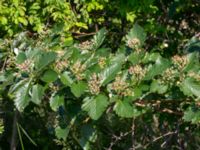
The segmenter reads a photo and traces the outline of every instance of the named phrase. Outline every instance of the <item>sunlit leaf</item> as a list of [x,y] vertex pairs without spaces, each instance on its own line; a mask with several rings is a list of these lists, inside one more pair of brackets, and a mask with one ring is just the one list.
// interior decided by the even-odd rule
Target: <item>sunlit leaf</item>
[[95,120],[99,119],[107,107],[109,103],[108,102],[108,98],[104,95],[101,94],[95,97],[88,98],[88,97],[83,100],[83,102],[82,109],[88,112],[89,116],[93,119]]

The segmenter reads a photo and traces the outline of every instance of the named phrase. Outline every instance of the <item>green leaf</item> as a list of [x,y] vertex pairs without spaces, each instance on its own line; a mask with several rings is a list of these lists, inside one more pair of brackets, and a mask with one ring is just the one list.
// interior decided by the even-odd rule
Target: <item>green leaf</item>
[[71,86],[73,82],[73,81],[69,75],[69,73],[70,72],[66,71],[65,72],[61,74],[60,78],[62,83],[67,86]]
[[180,87],[181,90],[185,95],[190,96],[194,96],[192,95],[199,97],[200,97],[200,82],[198,82],[195,80],[191,78],[186,78],[182,83]]
[[158,58],[156,61],[156,63],[154,65],[150,66],[144,78],[145,80],[149,80],[153,78],[155,76],[163,73],[170,65],[170,64],[169,60],[168,60],[164,58]]
[[107,32],[105,28],[102,28],[102,29],[98,31],[96,35],[94,37],[94,43],[93,47],[95,50],[99,48],[102,44],[105,38],[105,36]]
[[106,109],[109,103],[108,102],[108,98],[104,95],[101,94],[95,97],[90,98],[88,97],[83,100],[82,110],[83,108],[83,110],[88,112],[89,116],[94,120],[98,120]]
[[2,25],[6,25],[8,23],[8,19],[6,17],[0,16],[0,21]]
[[144,63],[152,62],[156,62],[156,60],[157,60],[162,57],[161,56],[159,53],[153,52],[155,53],[146,53],[142,61]]
[[185,73],[186,72],[196,69],[196,68],[199,69],[199,64],[200,66],[198,53],[194,52],[189,54],[188,53],[187,58],[188,62],[184,69]]
[[21,64],[27,59],[26,54],[24,52],[20,52],[17,56],[16,61],[16,63]]
[[114,79],[117,73],[121,70],[122,64],[122,63],[125,59],[125,56],[121,54],[120,54],[111,61],[111,65],[107,67],[100,73],[101,81],[101,85],[105,85]]
[[16,108],[21,112],[23,111],[26,106],[27,106],[30,101],[29,93],[31,81],[30,81],[26,83],[17,90],[15,94],[15,98],[14,100]]
[[60,107],[58,106],[63,106],[64,104],[64,96],[55,95],[57,96],[53,95],[50,100],[50,107],[51,107],[53,111],[58,111],[56,110]]
[[130,54],[128,58],[128,62],[129,60],[132,64],[133,65],[138,64],[141,60],[142,62],[142,59],[144,55],[144,53],[139,52],[141,53],[134,52]]
[[23,79],[25,80],[21,80],[10,87],[9,92],[10,93],[12,94],[13,93],[25,85],[28,81],[27,79]]
[[51,63],[56,59],[56,53],[54,52],[45,52],[38,54],[38,55],[36,59],[35,66],[38,71],[39,71]]
[[114,79],[116,75],[121,69],[121,64],[116,64],[118,63],[114,64],[108,67],[101,72],[100,75],[102,79],[101,81],[101,85],[105,85]]
[[81,81],[77,83],[73,83],[71,87],[71,92],[78,98],[84,93],[87,88],[87,84],[84,82]]
[[58,77],[57,73],[53,70],[52,69],[48,69],[50,70],[44,71],[46,72],[42,75],[41,80],[47,83],[50,83],[55,81]]
[[193,108],[193,106],[190,106],[184,113],[183,119],[186,121],[194,123],[199,123],[200,121],[200,110],[197,108]]
[[87,125],[83,125],[81,128],[81,137],[80,135],[81,139],[80,137],[79,142],[83,150],[89,150],[91,149],[90,145],[91,141],[93,143],[96,141],[97,137],[97,133],[94,127],[91,126],[93,125],[88,124]]
[[70,130],[67,126],[65,129],[62,129],[62,128],[58,126],[58,127],[55,128],[55,133],[57,138],[60,139],[66,140],[67,136],[68,136]]
[[133,89],[134,97],[133,95],[132,100],[135,100],[141,97],[142,93],[142,92],[141,88],[136,87],[136,88]]
[[167,92],[168,88],[168,85],[162,85],[161,82],[160,84],[158,80],[153,80],[153,82],[152,82],[150,87],[150,91],[154,93],[163,94],[166,92]]
[[28,25],[28,21],[24,18],[22,17],[18,17],[18,21],[24,25],[27,26]]
[[31,95],[32,97],[31,101],[38,105],[40,104],[44,94],[44,87],[42,86],[43,85],[37,84],[33,86],[32,89],[32,95]]
[[86,124],[82,126],[81,129],[80,134],[81,132],[81,137],[88,141],[93,142],[97,141],[96,140],[97,135],[96,137],[97,133],[96,135],[96,129],[90,124]]
[[136,117],[140,115],[142,112],[138,111],[136,107],[132,105],[127,101],[118,100],[115,104],[114,106],[114,110],[117,115],[121,117],[128,118]]
[[71,50],[69,51],[72,51],[72,54],[70,54],[70,58],[72,62],[76,62],[77,60],[81,58],[81,54],[79,49],[74,47],[73,47],[69,49]]
[[64,39],[64,45],[67,46],[71,46],[72,45],[74,41],[73,42],[73,37],[69,36],[71,37],[68,37]]
[[111,65],[114,63],[122,64],[125,60],[126,58],[124,54],[118,54],[116,55],[112,58],[110,64],[111,62]]
[[131,30],[129,32],[127,36],[126,35],[127,40],[130,40],[135,38],[139,39],[140,43],[140,45],[141,47],[144,43],[146,39],[146,34],[143,29],[142,27],[137,24],[135,24]]

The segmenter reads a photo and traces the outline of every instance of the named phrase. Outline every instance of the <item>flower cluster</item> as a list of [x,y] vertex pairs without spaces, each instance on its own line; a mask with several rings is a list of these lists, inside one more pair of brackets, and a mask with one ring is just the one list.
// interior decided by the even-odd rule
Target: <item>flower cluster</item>
[[132,96],[133,95],[133,91],[132,93],[131,89],[129,89],[129,84],[124,81],[121,77],[118,76],[114,79],[116,80],[112,83],[111,88],[113,90],[119,95],[124,96]]
[[55,67],[58,71],[62,71],[63,70],[69,66],[69,61],[64,59],[65,60],[61,60],[60,62],[60,60],[55,63]]
[[58,119],[58,117],[55,112],[48,112],[47,117],[48,115],[46,125],[45,125],[48,129],[48,127],[52,127],[56,128],[59,124],[57,117]]
[[190,77],[194,78],[195,80],[200,81],[200,75],[196,73],[192,72],[191,72],[187,75]]
[[71,70],[78,80],[82,80],[84,76],[83,75],[84,70],[85,72],[86,67],[83,63],[82,65],[80,61],[77,61],[76,63],[72,65]]
[[96,95],[99,94],[100,90],[100,81],[101,81],[100,77],[99,77],[94,73],[91,77],[88,83],[89,89],[89,90],[91,93]]
[[187,62],[187,57],[185,56],[180,56],[176,55],[172,57],[172,59],[173,63],[177,66],[179,70],[182,70],[186,65],[188,61]]
[[137,38],[132,38],[134,39],[129,39],[127,43],[127,45],[131,48],[137,48],[140,44],[140,40]]
[[30,60],[26,60],[21,64],[17,64],[17,68],[22,71],[25,72],[30,72],[31,68],[32,61]]
[[130,71],[128,72],[132,75],[135,75],[136,76],[138,80],[140,80],[144,77],[146,73],[146,69],[142,68],[141,65],[134,65],[136,66],[131,66],[128,71]]
[[101,57],[98,59],[98,63],[101,69],[105,67],[106,63],[106,58],[105,57]]
[[173,67],[171,68],[166,69],[166,71],[162,74],[164,74],[161,79],[161,80],[163,84],[167,82],[171,82],[170,83],[174,82],[176,74],[177,73],[175,69]]
[[89,40],[85,41],[79,44],[78,47],[83,50],[90,50],[92,47],[94,43],[92,42],[94,41],[87,41]]

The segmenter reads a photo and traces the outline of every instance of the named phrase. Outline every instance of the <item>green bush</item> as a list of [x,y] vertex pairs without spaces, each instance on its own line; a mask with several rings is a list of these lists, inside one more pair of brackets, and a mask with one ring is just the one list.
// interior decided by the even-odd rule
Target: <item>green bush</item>
[[7,149],[11,147],[35,149],[82,149],[86,150],[117,149],[199,149],[199,131],[200,111],[199,107],[200,89],[200,69],[199,54],[200,42],[198,30],[198,19],[197,15],[199,3],[195,1],[172,0],[168,2],[151,0],[140,1],[132,0],[77,0],[73,1],[57,0],[26,0],[13,0],[8,1],[2,0],[0,4],[0,30],[3,37],[0,41],[0,117],[0,148]]
[[[9,67],[1,73],[1,90],[5,90],[9,88],[7,95],[14,100],[15,107],[21,112],[26,112],[30,111],[30,106],[35,107],[34,111],[38,112],[40,116],[45,116],[45,108],[50,106],[53,114],[57,116],[54,121],[49,124],[53,128],[58,139],[66,140],[71,132],[75,132],[73,136],[84,150],[87,147],[94,150],[97,141],[103,144],[104,134],[100,127],[102,122],[112,120],[117,116],[123,120],[126,118],[131,118],[135,120],[134,124],[137,124],[138,119],[151,114],[158,109],[158,111],[166,111],[170,113],[183,113],[183,120],[195,123],[199,123],[199,117],[198,102],[200,95],[199,53],[195,52],[180,56],[176,55],[171,58],[163,57],[159,52],[149,52],[144,49],[145,44],[146,34],[143,29],[139,25],[135,24],[128,34],[124,38],[124,44],[114,53],[110,53],[110,48],[105,47],[104,43],[107,31],[103,28],[95,35],[93,39],[69,45],[62,41],[62,37],[52,38],[56,34],[50,31],[47,35],[43,36],[36,40],[29,38],[26,32],[20,34],[10,43],[14,53],[9,56]],[[87,132],[87,134],[80,135],[82,132]],[[87,128],[87,131],[82,130],[82,128]],[[102,140],[98,140],[101,136]]]

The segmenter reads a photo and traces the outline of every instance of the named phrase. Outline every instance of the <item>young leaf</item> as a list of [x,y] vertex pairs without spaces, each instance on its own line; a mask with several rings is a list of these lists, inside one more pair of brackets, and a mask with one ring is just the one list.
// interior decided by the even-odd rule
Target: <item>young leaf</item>
[[101,94],[95,97],[89,98],[88,97],[83,100],[83,102],[82,109],[88,112],[89,116],[94,120],[98,120],[106,109],[109,103],[108,102],[108,98],[104,95]]

